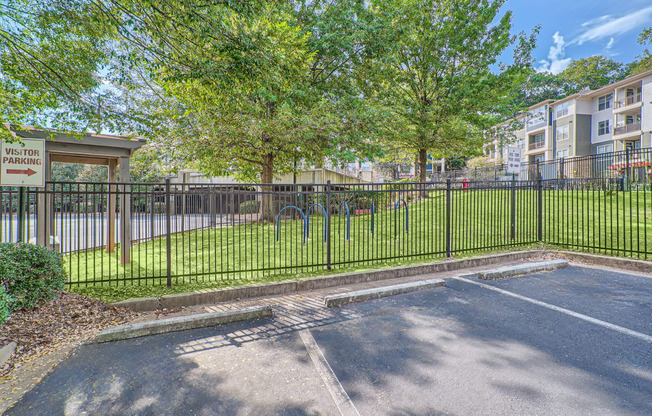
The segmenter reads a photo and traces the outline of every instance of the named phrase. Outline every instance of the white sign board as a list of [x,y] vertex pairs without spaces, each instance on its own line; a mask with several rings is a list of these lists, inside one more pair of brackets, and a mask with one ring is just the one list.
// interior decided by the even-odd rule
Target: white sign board
[[521,150],[522,149],[518,148],[508,147],[507,173],[514,174],[519,174],[521,170]]
[[45,156],[45,141],[40,139],[28,139],[24,138],[20,142],[10,143],[2,141],[0,148],[0,185],[7,186],[43,187],[45,180],[45,168],[44,164]]

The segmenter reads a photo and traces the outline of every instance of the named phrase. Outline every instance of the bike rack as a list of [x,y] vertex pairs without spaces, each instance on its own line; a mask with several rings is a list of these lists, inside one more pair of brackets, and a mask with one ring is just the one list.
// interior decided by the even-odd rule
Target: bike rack
[[[402,198],[395,203],[395,219],[400,202],[401,203],[402,201],[405,208],[405,233],[408,233],[409,228],[409,216],[408,205],[406,201]],[[397,230],[398,222],[395,221],[395,238],[398,234]]]
[[310,217],[313,207],[318,206],[322,208],[324,217],[325,218],[323,234],[324,234],[324,242],[328,241],[327,240],[327,230],[328,222],[329,218],[328,217],[327,212],[323,205],[319,203],[313,203],[308,209],[307,211],[305,223],[305,234],[308,239],[309,235],[309,231],[310,233],[309,225]]
[[302,242],[304,245],[306,240],[305,227],[306,221],[306,217],[304,213],[301,209],[296,206],[287,206],[280,210],[280,211],[277,217],[276,227],[277,231],[277,237],[276,241],[280,241],[280,217],[283,212],[287,209],[292,208],[296,210],[302,215],[304,226],[304,231],[302,234]]

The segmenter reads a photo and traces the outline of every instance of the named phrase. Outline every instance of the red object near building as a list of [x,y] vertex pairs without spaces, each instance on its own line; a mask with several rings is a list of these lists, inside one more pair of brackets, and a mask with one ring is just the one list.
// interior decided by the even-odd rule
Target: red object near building
[[467,182],[469,182],[466,178],[462,180],[462,185],[463,189],[468,190],[469,183]]

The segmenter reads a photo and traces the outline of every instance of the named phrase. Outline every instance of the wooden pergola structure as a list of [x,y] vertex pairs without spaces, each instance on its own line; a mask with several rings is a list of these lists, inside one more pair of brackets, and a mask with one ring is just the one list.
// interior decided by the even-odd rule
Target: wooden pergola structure
[[[109,189],[107,213],[106,250],[110,252],[115,251],[116,234],[115,227],[116,221],[115,212],[118,189],[116,182],[118,172],[125,196],[129,191],[130,173],[130,158],[133,153],[145,144],[147,140],[122,136],[99,134],[87,134],[79,136],[47,130],[25,127],[11,129],[15,135],[22,138],[45,139],[46,160],[44,160],[45,178],[46,183],[51,180],[51,168],[53,162],[101,165],[108,167],[108,177]],[[54,235],[55,217],[53,196],[44,189],[40,189],[44,192],[38,193],[37,232],[37,245],[52,246],[52,242],[49,237]],[[120,212],[122,216],[122,231],[120,235],[121,263],[129,263],[132,237],[131,222],[131,207],[126,198],[121,198],[120,205]]]

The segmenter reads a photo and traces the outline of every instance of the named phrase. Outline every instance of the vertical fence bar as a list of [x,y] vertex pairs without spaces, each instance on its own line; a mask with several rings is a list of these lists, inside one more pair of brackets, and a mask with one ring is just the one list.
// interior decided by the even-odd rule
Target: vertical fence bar
[[623,191],[630,189],[631,180],[630,155],[630,150],[631,149],[627,148],[625,154],[625,174],[626,178],[623,184]]
[[24,231],[25,225],[24,223],[25,219],[25,187],[21,186],[18,193],[18,204],[17,233],[17,242],[25,242],[25,235]]
[[537,217],[537,240],[542,243],[543,239],[543,182],[542,177],[539,173],[539,177],[537,179],[537,212],[538,210]]
[[166,206],[166,258],[167,280],[167,287],[172,287],[172,280],[171,259],[172,255],[171,238],[171,203],[170,178],[166,178],[165,184],[166,188],[165,192],[166,192],[165,202]]
[[331,271],[331,217],[331,182],[332,181],[328,180],[326,186],[326,208],[325,210],[326,220],[326,269]]
[[510,236],[513,241],[516,235],[516,185],[515,174],[512,174],[511,189],[511,209],[510,220]]
[[446,188],[446,257],[452,257],[451,242],[451,184],[451,180],[452,179],[448,178]]

